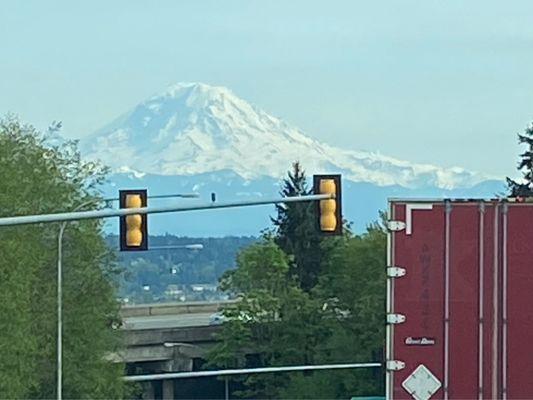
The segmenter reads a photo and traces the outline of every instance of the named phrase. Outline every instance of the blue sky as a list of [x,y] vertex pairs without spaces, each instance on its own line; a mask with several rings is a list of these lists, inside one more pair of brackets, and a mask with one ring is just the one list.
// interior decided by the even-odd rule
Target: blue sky
[[63,120],[66,134],[75,138],[86,135],[174,81],[197,81],[227,86],[239,96],[303,129],[310,136],[343,147],[375,151],[416,162],[430,162],[445,166],[457,165],[493,174],[513,174],[519,150],[515,137],[533,118],[533,1],[442,0],[396,1],[249,1],[75,1],[0,1],[0,115],[9,111],[42,129],[52,120]]

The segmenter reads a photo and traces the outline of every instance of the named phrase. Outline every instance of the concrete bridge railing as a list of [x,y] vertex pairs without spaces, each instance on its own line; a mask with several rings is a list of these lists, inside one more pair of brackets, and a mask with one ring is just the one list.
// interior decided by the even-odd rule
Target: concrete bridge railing
[[128,306],[123,306],[120,311],[121,318],[165,315],[193,314],[195,313],[214,313],[221,310],[225,306],[235,303],[238,300],[224,300],[226,301],[212,302],[183,302],[165,303],[143,304]]

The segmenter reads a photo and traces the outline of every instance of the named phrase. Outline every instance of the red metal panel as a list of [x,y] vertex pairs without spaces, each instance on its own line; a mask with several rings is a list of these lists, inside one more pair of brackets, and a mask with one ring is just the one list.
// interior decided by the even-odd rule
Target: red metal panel
[[508,312],[507,339],[507,399],[518,399],[533,398],[533,361],[531,347],[533,340],[533,216],[533,205],[510,205],[508,211],[507,248],[507,308]]
[[[434,203],[432,210],[412,210],[412,234],[402,231],[393,233],[392,250],[392,264],[407,269],[407,275],[393,281],[392,311],[406,315],[406,323],[393,325],[393,346],[392,359],[405,362],[405,368],[393,374],[393,398],[406,399],[411,397],[402,387],[402,383],[419,364],[425,364],[443,384],[445,376],[444,365],[446,259],[449,267],[449,338],[448,398],[479,398],[478,390],[482,388],[481,398],[533,399],[532,360],[529,349],[533,339],[533,226],[533,204],[508,204],[504,202],[485,202],[483,212],[479,211],[479,202],[466,202],[454,201],[449,216],[449,245],[446,249],[446,214],[443,202]],[[394,220],[407,221],[405,202],[393,203]],[[410,337],[435,339],[435,344],[427,346],[408,345],[405,340]],[[441,389],[431,398],[442,398],[445,392]]]
[[[398,399],[408,399],[412,397],[402,388],[402,383],[419,364],[424,364],[442,383],[443,379],[443,336],[444,286],[443,282],[444,270],[444,234],[445,214],[443,204],[433,206],[433,210],[412,210],[412,232],[409,236],[405,230],[394,233],[394,243],[393,256],[394,264],[407,269],[407,275],[394,281],[394,312],[404,314],[407,322],[394,326],[394,359],[404,361],[406,365],[404,369],[394,373],[393,388],[393,398]],[[422,338],[435,339],[435,345],[406,345],[407,338]],[[405,204],[394,204],[395,219],[405,221]],[[442,398],[444,392],[440,389],[433,397],[435,399]]]
[[450,399],[473,399],[478,397],[478,344],[479,324],[478,317],[479,293],[478,289],[480,285],[479,278],[479,225],[480,212],[478,203],[471,203],[463,204],[453,204],[450,215],[450,246],[449,250],[450,278],[449,288],[450,298],[449,347],[449,383],[448,394]]

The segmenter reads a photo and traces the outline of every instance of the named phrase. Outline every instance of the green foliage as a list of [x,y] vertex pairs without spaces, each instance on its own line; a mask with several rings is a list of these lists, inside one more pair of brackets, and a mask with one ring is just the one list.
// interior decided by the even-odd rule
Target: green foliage
[[[366,234],[348,239],[343,245],[339,245],[333,253],[327,269],[321,277],[320,283],[313,294],[323,302],[320,325],[324,333],[325,340],[310,346],[315,350],[313,362],[319,364],[381,361],[385,334],[385,295],[386,235],[377,225],[369,227]],[[375,395],[383,392],[383,377],[381,371],[373,370],[347,370],[345,371],[319,371],[307,374],[292,374],[288,384],[277,393],[280,398],[345,398],[353,396],[362,396]]]
[[523,173],[523,182],[517,182],[507,177],[507,182],[511,197],[528,197],[533,196],[533,123],[528,126],[523,134],[518,134],[518,140],[520,144],[526,144],[526,149],[520,156],[521,159],[518,165],[517,169]]
[[[0,277],[3,287],[0,293],[0,392],[3,398],[52,398],[56,396],[56,362],[57,308],[56,297],[58,224],[40,224],[0,229]],[[124,365],[106,362],[104,356],[118,349],[120,339],[111,327],[112,323],[118,320],[118,307],[109,278],[116,271],[101,234],[101,223],[96,220],[68,224],[63,241],[64,322],[63,339],[63,393],[65,398],[121,398],[124,394],[124,386],[120,379]],[[9,117],[0,122],[0,216],[8,216],[56,212],[70,210],[86,202],[94,207],[100,202],[94,191],[104,179],[106,170],[95,164],[82,162],[73,141],[60,146],[52,146],[30,126],[23,125],[14,118]]]
[[[240,294],[242,300],[224,310],[226,319],[219,343],[210,356],[211,365],[227,368],[232,367],[242,367],[248,365],[250,361],[246,356],[252,350],[259,357],[254,361],[260,365],[299,364],[313,362],[314,348],[321,339],[320,326],[320,304],[303,291],[291,277],[289,271],[289,258],[273,241],[265,240],[246,249],[238,256],[236,269],[226,273],[221,280],[221,287],[225,290]],[[262,377],[249,376],[244,381],[246,389],[238,394],[246,397],[274,397],[284,377],[260,376]]]
[[[366,234],[351,238],[333,254],[330,264],[320,283],[320,296],[331,301],[337,318],[327,319],[337,325],[332,328],[329,340],[327,357],[321,362],[347,362],[351,361],[362,362],[382,360],[385,334],[386,254],[386,232],[378,224],[368,227]],[[338,374],[343,378],[342,383],[334,397],[345,395],[367,395],[380,393],[383,383],[379,375],[367,371],[354,374]]]
[[289,269],[288,264],[288,259],[284,252],[274,243],[270,241],[267,241],[251,246],[242,251],[237,258],[237,269],[229,271],[221,278],[221,289],[249,293],[255,290],[265,290],[269,292],[273,295],[279,295],[280,291],[284,289],[287,283],[285,279]]
[[[348,232],[344,237],[324,240],[319,245],[329,246],[321,260],[313,288],[302,285],[301,277],[294,268],[295,252],[300,252],[300,268],[305,270],[308,256],[321,251],[321,247],[306,251],[311,232],[299,225],[309,226],[311,215],[303,213],[295,217],[291,209],[278,209],[278,231],[240,252],[236,269],[226,273],[221,280],[221,287],[228,292],[239,294],[241,301],[224,310],[225,318],[219,342],[209,356],[210,367],[224,368],[380,361],[384,346],[386,238],[385,232],[379,223],[372,224],[362,236],[351,236]],[[232,394],[245,398],[347,398],[358,395],[375,395],[383,392],[383,376],[381,371],[359,370],[340,370],[309,373],[293,373],[250,375],[238,378],[243,389]]]

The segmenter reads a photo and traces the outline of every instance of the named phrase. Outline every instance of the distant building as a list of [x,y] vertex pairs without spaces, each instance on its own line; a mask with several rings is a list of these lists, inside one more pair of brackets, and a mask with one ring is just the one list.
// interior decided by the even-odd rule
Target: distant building
[[181,295],[183,294],[183,290],[182,290],[177,287],[179,286],[174,284],[170,284],[166,287],[165,294],[168,297],[177,298]]
[[213,292],[217,291],[218,286],[215,284],[191,284],[191,290],[194,292]]

